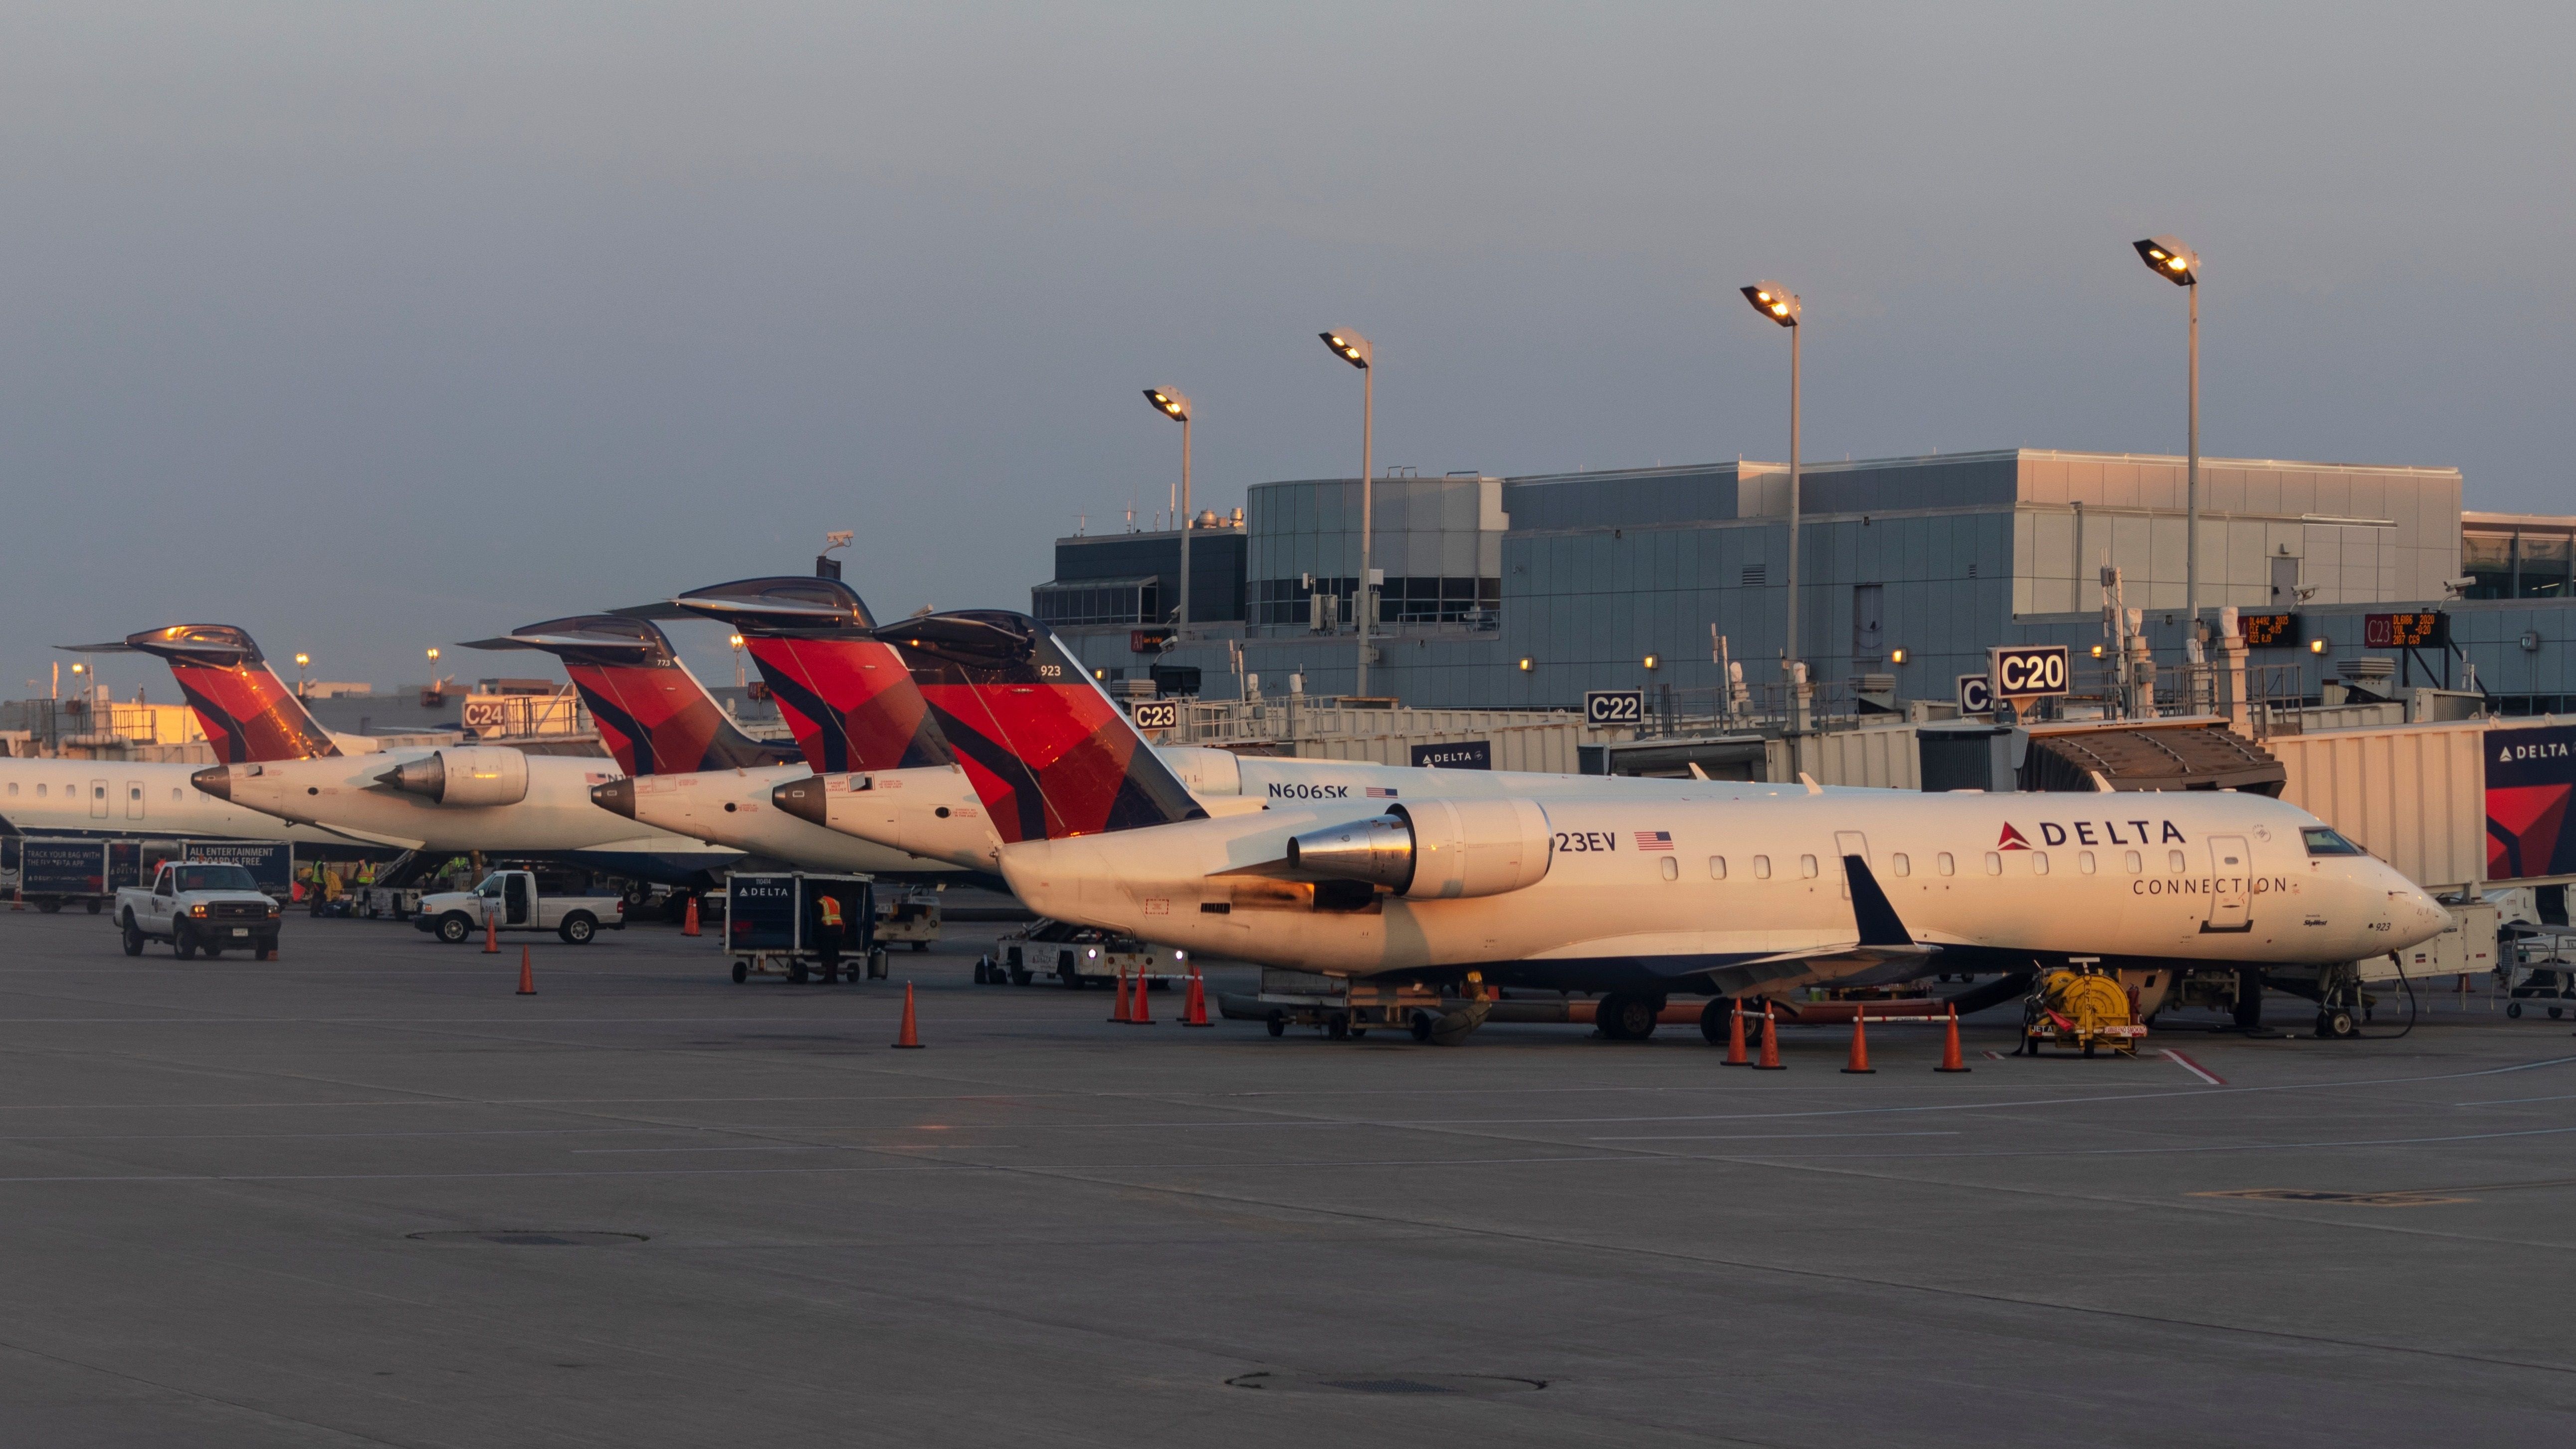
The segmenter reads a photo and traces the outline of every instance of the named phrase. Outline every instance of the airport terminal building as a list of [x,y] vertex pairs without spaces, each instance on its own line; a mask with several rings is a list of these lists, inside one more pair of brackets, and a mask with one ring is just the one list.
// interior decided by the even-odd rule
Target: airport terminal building
[[[1786,465],[1739,463],[1506,478],[1478,475],[1378,480],[1374,524],[1378,649],[1367,692],[1424,708],[1561,708],[1605,687],[1713,694],[1724,678],[1719,657],[1739,661],[1756,696],[1778,684],[1789,607]],[[2103,642],[2103,565],[2113,565],[2160,658],[2183,655],[2186,463],[2181,457],[2016,450],[1823,463],[1804,469],[1798,592],[1800,651],[1821,689],[1947,701],[1994,644]],[[2312,698],[2343,658],[2381,652],[2414,683],[2483,688],[2501,713],[2555,712],[2576,692],[2566,647],[2576,622],[2567,602],[2576,519],[2464,513],[2457,469],[2203,458],[2201,603],[2284,616],[2257,654]],[[1059,538],[1055,578],[1033,590],[1033,605],[1106,680],[1196,668],[1204,696],[1233,697],[1239,671],[1264,694],[1353,692],[1361,494],[1357,479],[1256,484],[1239,519],[1204,514],[1192,535],[1192,629],[1164,648],[1177,596],[1179,532]],[[2401,608],[2442,613],[2442,640],[2392,652],[2366,642],[2373,618]]]

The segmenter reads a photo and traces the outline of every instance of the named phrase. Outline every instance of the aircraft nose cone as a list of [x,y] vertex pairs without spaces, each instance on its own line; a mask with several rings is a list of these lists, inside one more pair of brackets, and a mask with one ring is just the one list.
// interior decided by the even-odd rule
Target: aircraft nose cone
[[635,818],[635,796],[633,779],[623,777],[592,787],[589,793],[590,798],[595,805],[629,819]]
[[781,811],[818,826],[829,824],[825,796],[825,781],[821,775],[777,785],[770,794],[773,805]]
[[228,801],[231,797],[231,777],[229,766],[216,765],[195,772],[190,776],[192,785],[198,790],[211,796]]

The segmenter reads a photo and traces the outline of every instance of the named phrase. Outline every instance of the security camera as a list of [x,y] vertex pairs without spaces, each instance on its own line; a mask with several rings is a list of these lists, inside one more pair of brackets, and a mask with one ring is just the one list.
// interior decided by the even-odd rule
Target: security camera
[[2444,581],[2442,586],[2447,596],[2455,598],[2460,597],[2478,582],[2473,576],[2461,576]]

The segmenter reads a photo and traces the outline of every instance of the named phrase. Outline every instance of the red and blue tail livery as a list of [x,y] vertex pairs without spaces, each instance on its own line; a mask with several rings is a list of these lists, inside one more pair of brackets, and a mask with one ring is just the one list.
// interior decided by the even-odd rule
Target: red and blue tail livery
[[[248,633],[233,625],[191,624],[149,630],[127,636],[122,647],[164,659],[197,717],[219,762],[226,764],[286,761],[339,755],[341,751],[293,692],[275,674]],[[120,646],[83,646],[93,650]]]
[[871,634],[875,624],[860,596],[837,580],[806,576],[780,576],[744,580],[689,592],[675,601],[682,608],[728,624],[743,636],[744,643],[812,768],[821,774],[938,766],[952,763],[950,747],[912,684],[903,658]]
[[661,629],[644,619],[614,615],[580,615],[528,625],[501,639],[474,641],[467,647],[535,649],[555,655],[564,665],[608,748],[627,774],[639,776],[767,767],[795,763],[796,753],[788,747],[756,741],[745,735],[679,660]]
[[1139,828],[1207,816],[1086,671],[1044,627],[1026,615],[997,611],[962,611],[922,616],[882,628],[877,635],[901,652],[915,683],[1006,843]]

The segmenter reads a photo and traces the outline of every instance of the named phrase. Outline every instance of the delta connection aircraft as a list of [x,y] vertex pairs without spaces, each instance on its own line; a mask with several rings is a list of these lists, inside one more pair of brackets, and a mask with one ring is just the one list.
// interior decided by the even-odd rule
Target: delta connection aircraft
[[811,776],[794,749],[754,742],[742,734],[676,655],[659,627],[633,615],[605,614],[570,617],[527,626],[501,638],[469,642],[466,648],[542,650],[559,658],[627,776],[591,786],[591,802],[618,816],[803,868],[898,876],[922,874],[958,877],[961,869],[813,824],[772,804],[772,791],[782,783]]
[[166,660],[222,763],[194,771],[190,782],[207,796],[348,840],[394,849],[563,855],[600,868],[665,880],[739,859],[738,852],[712,850],[700,841],[637,828],[590,805],[588,788],[613,776],[604,760],[531,755],[511,747],[455,746],[385,750],[372,738],[336,736],[321,727],[275,674],[247,632],[229,625],[181,625],[129,635],[122,645]]
[[2428,895],[2306,813],[2271,798],[2230,793],[2014,794],[1789,791],[1757,796],[1669,785],[1664,794],[1400,800],[1368,819],[1303,808],[1212,818],[1133,732],[1101,742],[1092,721],[1124,722],[1061,643],[1024,615],[970,612],[904,621],[897,645],[962,757],[1006,762],[971,775],[993,817],[1019,825],[998,861],[1015,894],[1038,913],[1225,957],[1340,975],[1597,991],[1613,1014],[1681,992],[1729,996],[1814,984],[1881,985],[1940,971],[2012,971],[2089,956],[2108,969],[2337,964],[2398,951],[2438,934],[2449,917]]
[[[1043,833],[1043,825],[1024,818],[1040,799],[1036,792],[1009,788],[1017,763],[976,729],[950,732],[948,708],[924,695],[902,657],[882,640],[912,629],[917,620],[876,628],[855,592],[836,580],[783,575],[739,581],[685,594],[673,606],[725,622],[740,634],[806,752],[814,775],[776,784],[767,800],[805,821],[931,859],[990,873],[1004,843]],[[1564,793],[1670,795],[1675,782],[1412,768],[1328,760],[1242,757],[1221,749],[1161,746],[1151,749],[1208,815],[1242,814],[1292,802],[1341,812],[1374,813],[1401,798],[1491,798]],[[1064,737],[1098,754],[1120,737],[1134,738],[1107,698],[1086,679],[1083,688],[1056,695],[1083,713],[1064,725]],[[601,804],[674,828],[690,828],[640,779],[594,791]],[[1730,783],[1706,785],[1713,792],[1775,795],[1781,788]],[[984,797],[997,788],[1011,794],[1015,810],[987,813]]]

